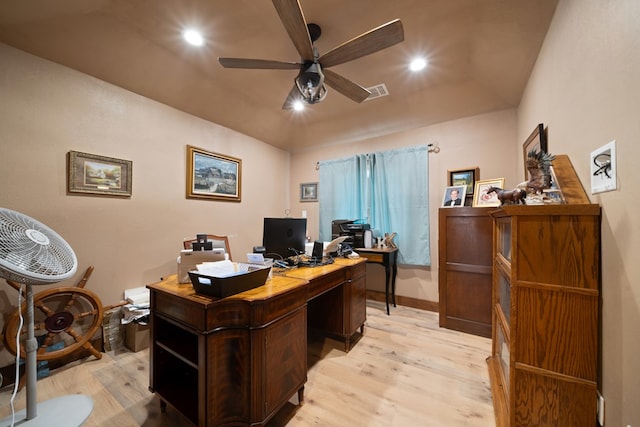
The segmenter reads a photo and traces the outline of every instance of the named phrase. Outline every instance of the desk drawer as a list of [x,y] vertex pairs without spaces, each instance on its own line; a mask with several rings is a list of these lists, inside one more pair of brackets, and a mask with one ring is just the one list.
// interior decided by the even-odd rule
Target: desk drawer
[[330,273],[329,273],[317,278],[312,280],[309,284],[309,288],[308,299],[311,299],[332,289],[340,285],[346,281],[346,269],[342,268],[338,270]]
[[158,292],[152,292],[153,296],[151,309],[155,312],[176,320],[183,324],[187,327],[192,328],[196,331],[204,331],[206,328],[206,317],[204,307],[189,300],[178,298],[172,295]]
[[385,255],[381,254],[363,253],[365,254],[359,254],[363,257],[368,259],[366,260],[369,262],[379,263],[383,263],[384,261],[384,256]]

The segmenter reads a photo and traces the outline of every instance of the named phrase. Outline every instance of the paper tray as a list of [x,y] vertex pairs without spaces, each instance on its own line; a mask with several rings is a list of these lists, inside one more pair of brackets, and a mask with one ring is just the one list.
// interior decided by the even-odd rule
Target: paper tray
[[271,268],[258,268],[252,270],[227,277],[222,278],[209,276],[201,274],[196,271],[191,271],[188,273],[194,289],[196,293],[202,294],[214,297],[222,298],[262,286],[266,281]]

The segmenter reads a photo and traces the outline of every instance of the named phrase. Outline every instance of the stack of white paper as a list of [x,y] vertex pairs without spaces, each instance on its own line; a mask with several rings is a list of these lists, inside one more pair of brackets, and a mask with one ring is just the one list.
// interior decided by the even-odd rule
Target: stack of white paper
[[230,276],[238,273],[237,266],[233,262],[226,260],[223,261],[209,262],[202,263],[197,265],[197,269],[199,273],[208,276],[221,278]]
[[150,305],[150,291],[145,287],[137,287],[139,288],[128,289],[124,291],[124,298],[130,303],[136,305]]

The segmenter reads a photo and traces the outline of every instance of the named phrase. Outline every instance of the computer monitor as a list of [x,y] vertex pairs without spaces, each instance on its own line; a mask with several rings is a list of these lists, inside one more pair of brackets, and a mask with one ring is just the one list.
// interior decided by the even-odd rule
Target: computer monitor
[[283,259],[295,255],[305,253],[307,218],[264,218],[263,239],[263,245],[265,249],[264,257],[275,258],[282,257]]

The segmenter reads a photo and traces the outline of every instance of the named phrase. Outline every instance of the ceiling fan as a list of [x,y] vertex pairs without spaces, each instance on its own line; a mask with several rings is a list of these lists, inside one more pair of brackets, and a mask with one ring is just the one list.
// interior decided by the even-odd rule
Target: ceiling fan
[[301,58],[300,62],[288,62],[272,60],[236,58],[218,58],[221,65],[226,68],[261,69],[298,69],[299,73],[295,79],[295,83],[283,105],[283,109],[291,109],[295,101],[300,100],[308,104],[312,104],[322,101],[327,93],[325,83],[333,89],[356,102],[360,103],[369,97],[370,93],[367,89],[332,71],[326,69],[382,50],[404,40],[403,26],[400,20],[396,19],[362,34],[338,46],[321,56],[313,44],[319,37],[322,31],[318,25],[306,22],[299,0],[272,0],[279,16]]

